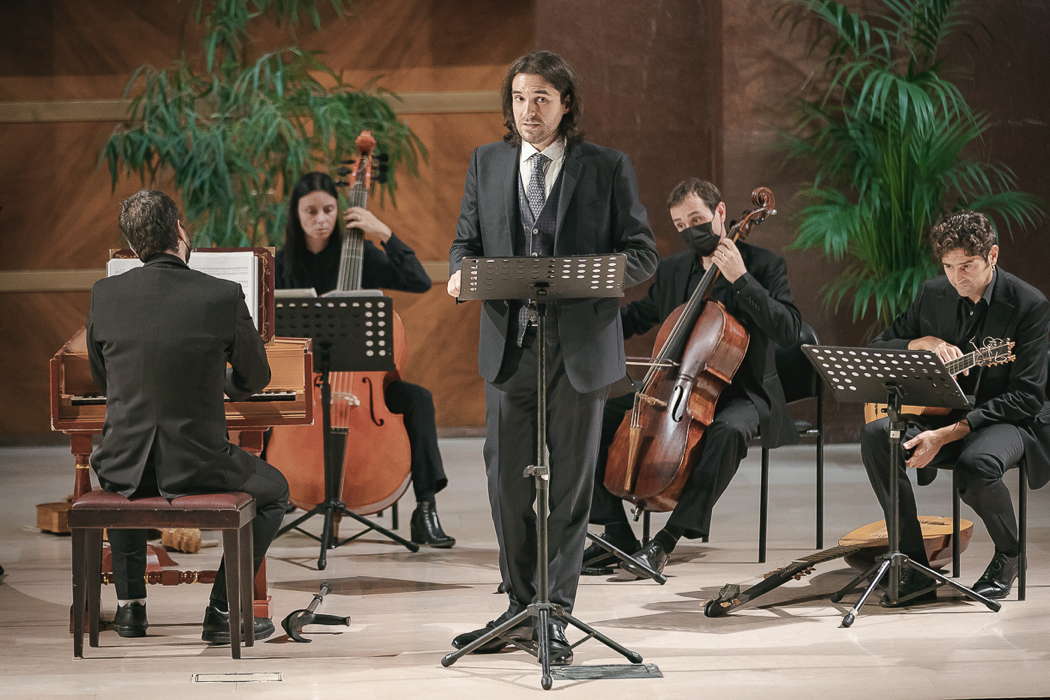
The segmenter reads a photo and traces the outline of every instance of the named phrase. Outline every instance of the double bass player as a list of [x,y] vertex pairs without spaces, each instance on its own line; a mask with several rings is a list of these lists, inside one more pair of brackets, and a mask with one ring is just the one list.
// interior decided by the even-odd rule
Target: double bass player
[[[748,442],[757,434],[766,448],[793,442],[798,438],[787,415],[783,391],[775,371],[774,354],[776,346],[797,345],[801,326],[800,314],[792,301],[784,259],[764,248],[742,242],[736,243],[726,237],[726,206],[716,185],[693,176],[677,184],[666,201],[674,226],[682,235],[688,249],[662,260],[646,297],[620,308],[625,338],[644,333],[664,321],[675,308],[687,301],[708,268],[716,265],[722,276],[713,286],[710,298],[721,302],[750,335],[746,355],[731,384],[724,389],[716,406],[714,421],[706,429],[679,500],[665,526],[645,547],[641,547],[630,527],[621,501],[604,487],[605,465],[609,447],[625,413],[632,408],[633,394],[608,401],[604,412],[600,453],[595,478],[590,522],[605,526],[605,539],[657,571],[663,570],[680,537],[701,538],[710,532],[712,509],[732,479],[747,451]],[[619,561],[594,544],[584,552],[584,574],[600,573]],[[630,571],[641,577],[640,570]]]

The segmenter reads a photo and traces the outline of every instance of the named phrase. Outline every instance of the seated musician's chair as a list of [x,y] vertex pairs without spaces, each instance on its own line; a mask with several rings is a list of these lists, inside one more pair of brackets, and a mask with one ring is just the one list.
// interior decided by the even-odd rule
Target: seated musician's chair
[[101,549],[103,528],[124,529],[200,528],[222,531],[231,638],[231,655],[235,660],[241,657],[241,640],[247,646],[254,646],[252,522],[255,516],[255,502],[251,496],[242,492],[234,492],[187,496],[171,500],[161,497],[144,498],[129,500],[121,495],[102,490],[92,490],[73,503],[69,518],[72,540],[73,628],[74,657],[83,657],[83,637],[86,609],[90,646],[98,647],[101,580]]
[[[818,373],[800,348],[805,344],[819,345],[814,329],[802,321],[798,344],[792,347],[778,348],[776,352],[776,366],[788,406],[809,399],[815,399],[815,415],[814,422],[803,420],[793,421],[801,441],[814,440],[816,447],[815,474],[816,496],[815,549],[823,549],[823,470],[824,466],[823,451],[824,442],[823,423],[823,386]],[[759,544],[759,562],[765,563],[768,519],[768,498],[770,449],[762,447],[761,454]]]

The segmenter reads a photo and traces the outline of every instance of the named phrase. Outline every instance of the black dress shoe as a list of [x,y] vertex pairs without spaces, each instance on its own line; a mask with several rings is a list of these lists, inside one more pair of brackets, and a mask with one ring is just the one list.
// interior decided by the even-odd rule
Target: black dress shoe
[[[655,539],[641,549],[633,554],[633,558],[639,561],[659,573],[662,573],[669,560],[669,555],[658,541]],[[649,578],[645,571],[630,561],[626,561],[621,564],[622,568],[639,578]]]
[[120,637],[144,637],[148,626],[145,603],[130,603],[118,606],[113,621],[113,628]]
[[573,650],[566,637],[563,629],[560,624],[551,623],[550,628],[550,663],[554,666],[564,666],[572,664],[573,660]]
[[[894,602],[890,600],[888,592],[884,593],[880,601],[880,606],[886,608],[900,608],[937,602],[936,588],[939,583],[911,569],[906,569],[903,573],[901,582],[898,588],[898,600]],[[907,598],[916,593],[915,597]]]
[[1019,556],[1011,557],[997,551],[983,574],[972,587],[974,591],[988,598],[999,599],[1006,597],[1010,592],[1012,585],[1018,574],[1019,568]]
[[[202,625],[202,640],[211,644],[229,644],[231,640],[229,628],[229,613],[220,610],[210,604],[206,609],[205,615]],[[271,636],[275,629],[273,622],[268,618],[254,617],[254,640],[262,640]]]
[[[585,550],[583,554],[583,565],[580,573],[585,576],[611,575],[615,568],[621,566],[621,560],[615,555],[611,553],[596,543],[592,543]],[[627,541],[612,539],[607,533],[603,533],[602,538],[619,549],[628,553],[636,551],[641,547],[637,539]]]
[[455,539],[444,532],[437,514],[435,502],[427,500],[419,502],[411,517],[411,542],[438,548],[451,548],[455,543]]
[[[477,648],[471,653],[478,654],[485,654],[498,653],[511,644],[508,638],[527,640],[533,637],[533,629],[531,618],[526,618],[521,624],[508,630],[502,637],[496,637]],[[457,635],[452,641],[453,648],[462,649],[505,622],[518,613],[507,611],[494,620],[488,622],[484,627]]]

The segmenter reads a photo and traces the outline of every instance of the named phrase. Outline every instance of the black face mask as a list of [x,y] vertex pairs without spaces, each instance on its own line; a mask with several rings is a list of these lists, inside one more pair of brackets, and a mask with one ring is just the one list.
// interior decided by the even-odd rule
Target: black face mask
[[720,236],[713,233],[711,221],[706,223],[684,229],[680,232],[687,246],[696,254],[702,257],[712,255],[720,240]]

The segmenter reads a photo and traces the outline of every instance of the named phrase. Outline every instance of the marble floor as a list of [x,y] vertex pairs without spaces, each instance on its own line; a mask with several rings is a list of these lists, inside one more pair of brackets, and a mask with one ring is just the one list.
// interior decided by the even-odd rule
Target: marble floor
[[[480,439],[459,438],[441,441],[451,484],[438,500],[444,525],[459,541],[454,549],[410,553],[373,535],[331,552],[325,572],[314,570],[318,547],[304,535],[292,534],[275,541],[268,564],[275,621],[308,603],[322,580],[333,586],[320,611],[353,617],[350,628],[317,628],[310,644],[296,644],[279,635],[248,650],[241,662],[230,660],[228,648],[208,648],[198,641],[206,588],[196,585],[150,589],[148,638],[124,639],[104,630],[100,645],[74,661],[68,629],[70,539],[37,532],[33,504],[63,498],[73,483],[68,451],[62,448],[0,449],[0,562],[8,571],[0,587],[0,693],[3,697],[208,698],[212,697],[515,698],[539,692],[538,666],[523,652],[467,657],[446,670],[439,662],[454,634],[482,624],[503,610],[506,601],[494,593],[498,580],[497,557],[482,473]],[[705,618],[702,603],[727,582],[746,583],[813,550],[813,448],[801,446],[775,450],[770,497],[771,526],[768,564],[757,564],[758,452],[750,456],[717,508],[711,542],[681,544],[672,557],[667,585],[603,577],[583,579],[575,613],[657,665],[663,677],[642,679],[555,680],[554,691],[567,698],[1010,698],[1050,696],[1050,488],[1030,495],[1028,601],[1007,600],[998,614],[944,592],[939,604],[892,612],[869,604],[851,629],[838,626],[847,605],[830,603],[827,597],[853,575],[841,559],[818,565],[814,574],[788,585],[723,619]],[[835,445],[827,449],[826,546],[851,529],[881,517],[863,475],[856,445]],[[968,585],[980,574],[993,548],[980,526],[963,558],[963,583]],[[950,515],[949,480],[944,477],[920,492],[921,512]],[[575,666],[624,663],[623,659],[592,640],[577,649]],[[215,548],[174,556],[184,569],[213,568],[220,553]],[[277,674],[279,681],[196,682],[193,674]],[[103,615],[112,615],[113,591],[103,590]],[[406,535],[410,499],[403,501],[401,532]]]

